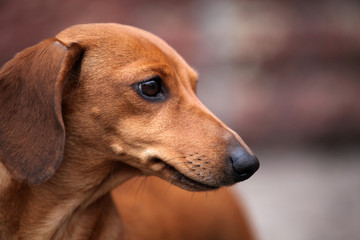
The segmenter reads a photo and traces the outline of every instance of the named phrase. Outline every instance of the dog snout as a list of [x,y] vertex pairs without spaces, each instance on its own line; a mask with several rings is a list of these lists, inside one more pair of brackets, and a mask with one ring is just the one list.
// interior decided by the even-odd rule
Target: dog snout
[[238,182],[243,181],[249,178],[258,170],[260,165],[258,160],[256,156],[252,154],[251,154],[242,147],[240,146],[236,146],[238,147],[234,147],[230,148],[229,154],[228,156],[229,164],[231,165],[232,173],[234,180],[234,181]]

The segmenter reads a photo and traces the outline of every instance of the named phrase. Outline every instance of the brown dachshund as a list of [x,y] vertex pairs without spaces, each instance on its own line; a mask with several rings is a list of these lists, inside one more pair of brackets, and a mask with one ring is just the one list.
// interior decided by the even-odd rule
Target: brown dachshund
[[[161,231],[154,230],[154,237],[151,230],[131,227],[131,213],[120,207],[129,199],[123,198],[115,199],[116,205],[111,197],[111,190],[133,177],[143,175],[155,175],[186,190],[197,191],[214,190],[249,178],[259,167],[258,160],[238,135],[216,118],[196,97],[197,74],[175,51],[159,38],[147,32],[132,27],[114,24],[90,24],[70,27],[51,39],[46,40],[17,54],[14,58],[4,65],[0,73],[0,239],[141,239],[151,235],[155,239],[182,239],[171,235],[162,235]],[[240,217],[229,216],[234,223],[244,224],[241,214],[227,191],[219,191],[213,206],[219,209],[221,200],[231,209],[216,213],[215,209],[194,202],[200,213],[203,206],[209,213],[208,218],[217,218],[222,221],[232,212]],[[193,239],[230,239],[225,233],[207,237],[198,232]],[[192,231],[197,232],[196,211],[187,221],[194,223]],[[161,229],[165,222],[153,222],[153,229]],[[145,204],[151,207],[152,197],[146,197]],[[113,196],[124,195],[126,191],[119,189]],[[211,234],[212,227],[223,223],[216,222],[206,230]],[[161,207],[158,203],[154,208],[153,217]],[[236,239],[243,239],[240,235],[232,236]],[[173,211],[169,203],[166,210]],[[162,189],[161,182],[155,185]],[[133,213],[141,218],[141,213]]]

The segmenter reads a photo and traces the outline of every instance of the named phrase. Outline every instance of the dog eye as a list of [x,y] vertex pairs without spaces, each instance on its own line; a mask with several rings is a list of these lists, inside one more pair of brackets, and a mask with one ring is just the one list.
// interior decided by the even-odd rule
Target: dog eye
[[138,92],[141,96],[147,100],[154,101],[160,101],[165,100],[165,89],[162,83],[162,79],[158,76],[156,76],[142,82],[138,83],[137,87],[136,87]]
[[161,91],[161,84],[159,80],[157,79],[151,79],[151,80],[144,82],[140,83],[139,85],[139,89],[143,95],[144,95],[148,97],[156,97]]

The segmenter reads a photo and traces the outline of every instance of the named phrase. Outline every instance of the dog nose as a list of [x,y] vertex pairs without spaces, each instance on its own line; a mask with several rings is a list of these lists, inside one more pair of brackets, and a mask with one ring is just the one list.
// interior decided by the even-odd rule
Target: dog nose
[[258,160],[256,156],[251,154],[248,152],[243,148],[239,146],[237,147],[232,149],[229,153],[229,157],[230,163],[232,166],[232,173],[235,181],[238,182],[243,181],[249,178],[258,170],[260,165]]

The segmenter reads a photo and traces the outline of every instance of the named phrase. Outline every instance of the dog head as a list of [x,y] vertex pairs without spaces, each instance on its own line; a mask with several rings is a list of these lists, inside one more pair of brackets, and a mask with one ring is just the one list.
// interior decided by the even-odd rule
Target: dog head
[[[197,74],[178,54],[162,40],[147,32],[132,27],[114,24],[90,24],[70,27],[57,35],[55,39],[45,41],[21,53],[6,65],[0,74],[1,108],[0,156],[7,167],[18,179],[26,180],[32,183],[39,183],[51,177],[60,163],[66,150],[65,144],[73,146],[72,139],[76,139],[76,146],[91,145],[100,153],[104,155],[104,161],[116,160],[141,170],[145,174],[158,176],[174,184],[190,190],[201,190],[212,189],[242,181],[250,177],[259,167],[258,161],[240,137],[211,113],[196,97]],[[18,150],[24,144],[37,144],[30,151],[26,149]],[[14,87],[14,78],[23,82],[21,86]],[[15,129],[3,129],[4,124],[13,125]],[[15,147],[16,139],[21,139],[20,143]]]

